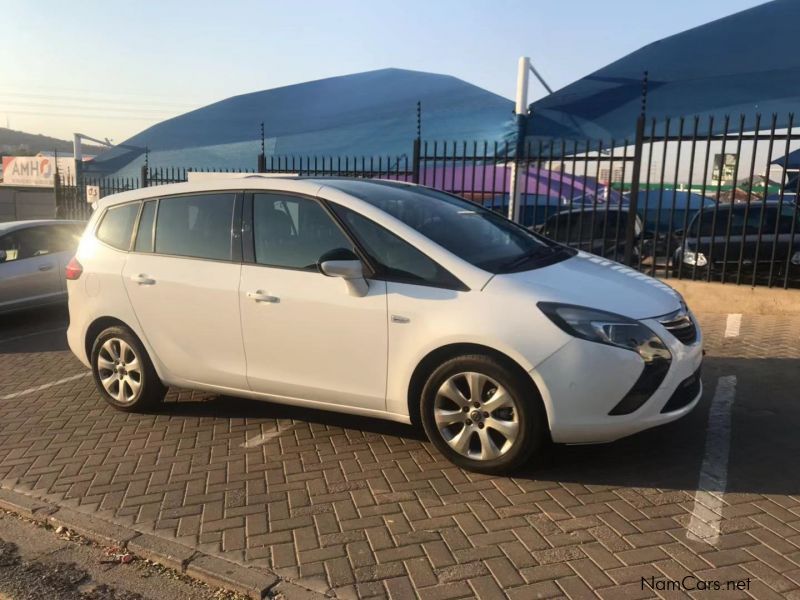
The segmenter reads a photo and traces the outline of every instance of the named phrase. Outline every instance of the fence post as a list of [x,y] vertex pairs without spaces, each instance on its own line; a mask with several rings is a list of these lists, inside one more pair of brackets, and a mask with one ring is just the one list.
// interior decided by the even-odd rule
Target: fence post
[[266,165],[265,144],[265,133],[264,122],[262,121],[260,125],[260,141],[261,145],[260,148],[261,150],[258,156],[257,161],[257,173],[267,173]]
[[412,167],[412,182],[418,185],[420,178],[420,171],[421,149],[421,141],[419,137],[416,137],[413,142]]
[[[56,171],[54,177],[54,189],[55,211],[55,218],[63,218],[61,207],[61,185],[60,174],[56,165]],[[17,218],[16,211],[16,197],[15,200],[15,219]],[[57,166],[57,160],[56,163]]]
[[147,163],[141,166],[140,180],[142,188],[148,187],[148,173],[149,169]]
[[523,200],[526,189],[528,179],[527,172],[530,162],[530,144],[526,145],[524,141],[525,137],[527,116],[517,115],[518,127],[514,158],[511,167],[509,191],[509,201],[507,218],[521,224],[522,208]]
[[635,228],[638,205],[639,184],[640,180],[643,151],[643,145],[645,122],[645,117],[643,113],[638,116],[636,125],[635,142],[632,170],[632,176],[629,200],[628,215],[626,225],[624,255],[624,265],[633,266],[633,249],[635,242]]

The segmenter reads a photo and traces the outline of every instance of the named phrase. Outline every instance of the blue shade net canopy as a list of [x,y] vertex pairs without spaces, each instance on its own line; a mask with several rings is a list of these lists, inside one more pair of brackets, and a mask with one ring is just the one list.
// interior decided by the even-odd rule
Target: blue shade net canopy
[[264,122],[266,154],[276,156],[341,156],[410,158],[413,141],[417,133],[417,101],[422,105],[422,134],[425,140],[491,141],[501,140],[513,116],[513,104],[510,100],[451,76],[399,69],[385,69],[336,77],[235,96],[161,122],[132,137],[119,146],[99,155],[86,168],[99,174],[135,175],[144,160],[145,147],[149,152],[149,165],[156,166],[225,169],[255,169],[261,147],[260,124]]
[[[797,32],[800,21],[800,0],[774,0],[652,43],[533,103],[526,133],[528,139],[567,139],[617,141],[634,140],[637,116],[641,113],[643,73],[648,72],[646,107],[649,133],[651,118],[657,121],[657,133],[662,134],[666,117],[699,116],[707,131],[709,117],[714,116],[714,133],[722,132],[725,114],[731,116],[729,132],[739,129],[739,114],[747,115],[744,131],[753,130],[757,113],[767,116],[774,112],[778,115],[777,127],[786,127],[789,113],[800,108],[800,54],[797,50]],[[678,133],[674,122],[671,133]],[[770,120],[762,117],[762,125]]]

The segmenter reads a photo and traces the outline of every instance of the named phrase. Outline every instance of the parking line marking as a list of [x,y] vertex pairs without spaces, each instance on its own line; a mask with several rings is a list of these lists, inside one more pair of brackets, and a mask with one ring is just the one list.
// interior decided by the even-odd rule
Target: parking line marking
[[725,338],[737,337],[739,336],[742,319],[742,314],[728,314],[727,317],[726,326],[724,334]]
[[717,546],[724,502],[722,497],[726,489],[730,446],[732,405],[735,399],[737,378],[733,376],[723,376],[718,379],[717,385],[710,409],[703,462],[701,468],[691,519],[687,529],[687,538],[704,541]]
[[11,337],[10,338],[0,339],[0,344],[6,343],[40,335],[62,331],[66,331],[66,326],[62,327],[44,330],[38,331]]
[[260,446],[277,437],[281,434],[294,428],[291,426],[284,429],[278,429],[254,436],[240,445],[240,447],[247,448],[252,448]]
[[33,393],[82,378],[91,376],[91,371],[82,373],[59,380],[23,390],[2,396],[0,396],[0,401],[5,400],[9,400],[21,396]]

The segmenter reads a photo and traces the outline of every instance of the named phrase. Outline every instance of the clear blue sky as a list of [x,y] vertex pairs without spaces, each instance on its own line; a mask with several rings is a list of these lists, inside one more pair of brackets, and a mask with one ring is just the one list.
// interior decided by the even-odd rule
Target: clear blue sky
[[[242,0],[137,2],[114,0],[66,2],[62,0],[0,0],[0,37],[4,51],[0,66],[0,127],[8,123],[15,129],[69,138],[74,130],[119,142],[158,121],[232,95],[327,77],[387,67],[407,68],[453,75],[509,98],[514,96],[517,57],[528,54],[554,89],[563,86],[652,41],[763,2],[759,0],[398,0]],[[532,99],[544,91],[536,84],[531,89]]]

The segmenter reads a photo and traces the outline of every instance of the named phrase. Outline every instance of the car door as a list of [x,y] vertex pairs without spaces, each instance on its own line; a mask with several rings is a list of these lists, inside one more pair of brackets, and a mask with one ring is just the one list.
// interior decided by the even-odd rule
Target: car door
[[367,295],[360,297],[350,295],[343,279],[323,275],[317,268],[318,259],[326,252],[342,248],[352,249],[352,243],[317,199],[280,193],[254,193],[245,204],[245,223],[252,223],[252,245],[245,244],[239,297],[242,333],[247,360],[248,383],[253,391],[274,396],[384,411],[387,364],[387,327],[386,282],[370,280]]
[[133,245],[122,272],[123,280],[137,318],[147,342],[166,370],[169,380],[176,383],[193,383],[237,390],[247,389],[238,300],[238,288],[241,268],[239,235],[232,236],[237,201],[235,193],[211,193],[161,198],[144,203]]
[[342,206],[332,204],[334,211],[353,234],[376,269],[375,277],[386,281],[389,337],[387,393],[387,407],[390,412],[401,413],[406,409],[405,387],[409,381],[416,364],[409,364],[409,357],[417,356],[430,340],[432,334],[440,330],[441,324],[451,319],[455,298],[466,291],[464,284],[427,255],[392,232],[357,212]]
[[0,249],[5,251],[6,258],[0,265],[0,311],[23,306],[32,306],[57,301],[64,297],[65,291],[63,287],[58,255],[54,251],[57,246],[52,227],[41,225],[16,230],[5,235],[0,240]]

